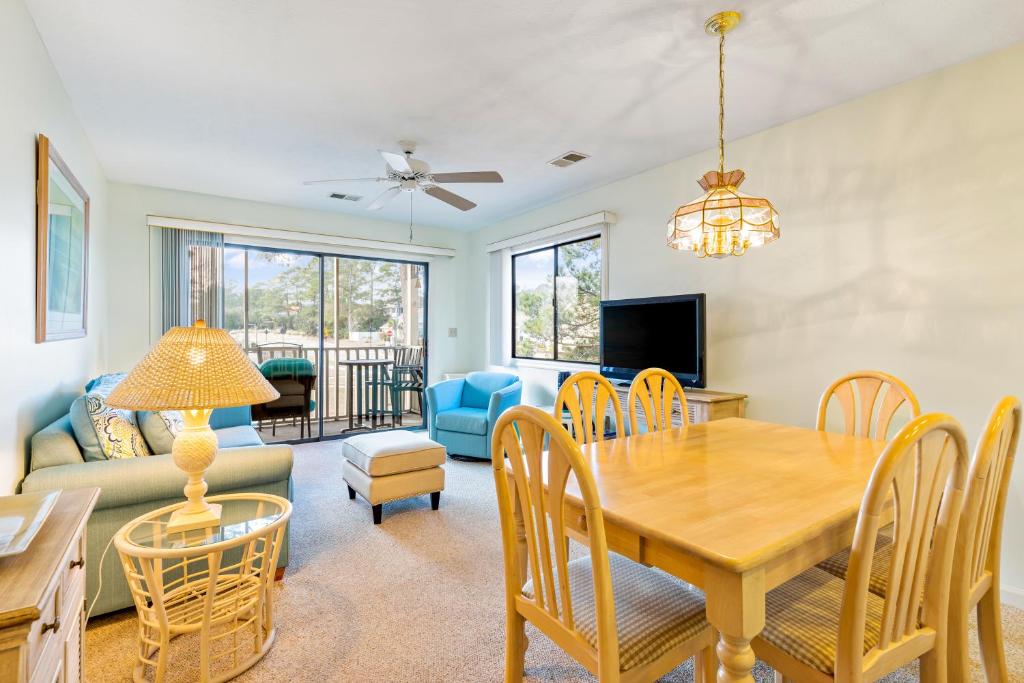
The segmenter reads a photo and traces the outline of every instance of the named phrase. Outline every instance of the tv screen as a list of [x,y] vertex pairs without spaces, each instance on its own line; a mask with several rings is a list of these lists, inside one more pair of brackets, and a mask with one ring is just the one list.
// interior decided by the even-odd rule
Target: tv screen
[[630,380],[643,369],[659,366],[675,375],[684,386],[705,387],[705,294],[692,294],[679,296],[607,301],[601,302],[600,327],[600,357],[601,373],[612,379]]

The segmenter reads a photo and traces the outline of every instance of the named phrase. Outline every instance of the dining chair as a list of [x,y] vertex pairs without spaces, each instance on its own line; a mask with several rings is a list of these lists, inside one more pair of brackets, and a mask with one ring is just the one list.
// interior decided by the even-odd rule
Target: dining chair
[[601,375],[592,371],[582,371],[570,375],[562,384],[556,396],[553,413],[555,419],[565,423],[567,417],[573,438],[580,446],[604,440],[608,404],[612,406],[616,436],[621,434],[625,427],[617,393],[611,382]]
[[[827,431],[828,410],[834,397],[842,407],[844,434],[886,440],[896,414],[906,403],[912,420],[920,415],[920,407],[916,396],[903,381],[889,374],[877,371],[858,371],[841,377],[832,383],[822,394],[817,411],[816,430]],[[888,564],[888,547],[892,541],[892,527],[886,526],[879,532],[869,589],[874,593],[884,596]],[[818,567],[840,578],[846,577],[849,554],[848,548],[820,563]],[[876,429],[872,437],[872,425]]]
[[[859,371],[844,376],[836,380],[825,390],[820,399],[817,414],[816,429],[826,431],[829,405],[834,397],[841,404],[844,421],[844,433],[886,441],[893,418],[904,403],[908,403],[911,419],[920,416],[920,405],[915,395],[903,381],[886,373],[875,371]],[[876,428],[872,437],[872,424]]]
[[637,402],[643,407],[645,425],[648,431],[658,431],[674,427],[672,422],[674,402],[677,398],[681,419],[681,426],[686,426],[689,422],[688,409],[683,389],[677,378],[667,371],[659,368],[648,368],[635,376],[628,391],[628,411],[631,434],[638,434]]
[[968,660],[968,617],[971,610],[976,610],[981,658],[987,680],[994,683],[1009,680],[1004,651],[1001,617],[1000,582],[1000,563],[1003,520],[1008,489],[1021,426],[1021,401],[1015,397],[1006,396],[997,403],[979,440],[969,472],[967,488],[957,539],[949,618],[950,638],[949,644],[950,680],[969,681]]
[[[946,414],[929,414],[910,421],[889,442],[875,466],[863,498],[856,524],[846,581],[814,567],[769,592],[766,598],[766,625],[753,644],[754,653],[777,671],[777,679],[799,681],[873,681],[920,658],[922,679],[946,681],[948,624],[953,553],[967,478],[967,445],[960,423]],[[888,590],[884,598],[868,590],[877,537],[890,512],[895,522],[888,576]]]
[[[951,680],[968,680],[967,622],[970,611],[976,609],[982,662],[988,681],[1008,681],[1001,623],[1000,572],[1002,526],[1008,488],[1019,437],[1022,407],[1018,398],[1007,396],[997,403],[978,442],[970,467],[962,514],[958,530],[955,557],[961,558],[954,564],[950,603],[948,654]],[[886,596],[892,547],[891,539],[880,539],[875,552],[868,590],[882,597]],[[844,551],[818,566],[841,578],[845,576],[850,551]]]
[[[533,406],[517,406],[505,411],[498,420],[492,438],[492,458],[504,553],[506,624],[505,682],[523,680],[526,647],[525,622],[529,621],[603,682],[653,681],[691,657],[695,657],[699,681],[713,681],[716,673],[715,634],[706,622],[704,594],[687,583],[608,551],[601,504],[594,477],[575,441],[553,416]],[[585,522],[590,534],[590,555],[570,560],[566,542],[565,502],[570,474],[582,500]]]

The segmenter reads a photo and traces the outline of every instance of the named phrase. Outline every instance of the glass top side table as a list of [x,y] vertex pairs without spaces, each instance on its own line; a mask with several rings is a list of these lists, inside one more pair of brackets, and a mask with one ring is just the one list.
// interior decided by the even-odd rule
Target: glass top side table
[[172,512],[186,503],[170,505],[134,519],[119,530],[114,539],[139,617],[138,650],[133,675],[134,681],[163,681],[169,664],[172,638],[185,633],[200,633],[200,681],[227,681],[254,665],[270,649],[276,634],[273,621],[273,581],[292,506],[288,499],[259,492],[210,496],[208,502],[222,504],[221,526],[170,533],[166,528]]

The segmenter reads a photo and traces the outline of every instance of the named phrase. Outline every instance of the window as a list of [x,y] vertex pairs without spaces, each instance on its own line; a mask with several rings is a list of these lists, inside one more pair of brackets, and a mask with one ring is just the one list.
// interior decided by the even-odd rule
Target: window
[[599,307],[602,289],[602,238],[596,235],[519,254],[512,257],[513,358],[598,363],[599,321]]

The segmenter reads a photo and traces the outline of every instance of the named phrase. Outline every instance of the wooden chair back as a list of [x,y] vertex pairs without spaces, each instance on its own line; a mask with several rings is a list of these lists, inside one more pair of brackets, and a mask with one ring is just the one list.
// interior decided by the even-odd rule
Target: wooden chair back
[[567,412],[571,421],[571,433],[577,444],[582,445],[605,439],[605,424],[609,402],[613,409],[616,435],[622,434],[624,430],[623,416],[615,388],[605,377],[593,371],[581,371],[573,374],[567,378],[558,391],[554,407],[554,418],[561,421]]
[[680,383],[670,372],[659,368],[649,368],[639,373],[631,383],[627,397],[630,428],[630,434],[638,434],[637,402],[642,407],[648,432],[658,431],[671,428],[674,403],[677,399],[681,417],[681,425],[686,426],[689,421],[686,398]]
[[[950,581],[957,526],[967,479],[968,447],[961,427],[955,419],[945,414],[929,414],[912,420],[898,432],[879,458],[863,498],[852,546],[842,605],[835,680],[873,680],[892,670],[893,662],[915,658],[927,652],[939,654],[945,667],[945,644]],[[867,653],[863,649],[870,576],[877,537],[891,509],[894,521],[892,552],[878,644]],[[936,660],[924,658],[921,666],[932,666]]]
[[[833,398],[837,399],[842,408],[844,420],[844,433],[885,441],[894,416],[904,403],[908,404],[911,418],[917,418],[920,414],[920,405],[915,395],[903,381],[889,374],[876,371],[858,371],[839,378],[828,387],[822,395],[818,407],[816,428],[825,432],[829,405]],[[872,424],[876,428],[872,437]]]
[[[492,459],[501,525],[504,556],[506,607],[510,614],[516,612],[531,622],[592,672],[619,672],[619,656],[609,557],[599,496],[594,478],[576,443],[558,421],[544,411],[531,406],[517,406],[505,411],[496,423],[492,439]],[[589,535],[594,586],[598,647],[594,648],[577,632],[568,574],[568,549],[565,518],[565,490],[570,474],[574,477],[580,492]],[[528,567],[519,565],[521,554],[516,551],[524,545],[532,588],[530,596],[523,592]],[[516,510],[520,511],[521,527],[517,525]],[[514,487],[509,484],[509,469],[514,480]]]
[[[988,606],[999,606],[1001,541],[1006,500],[1021,427],[1022,407],[1019,398],[1006,396],[997,403],[978,442],[969,472],[963,511],[958,529],[950,609],[950,657],[966,667],[967,659],[967,623],[969,611],[991,590],[995,593]],[[1002,642],[1001,628],[999,615],[979,614],[978,623],[982,648],[982,657],[989,680],[997,680],[1005,676],[1005,657]],[[958,674],[966,679],[966,674],[962,669]],[[957,680],[951,670],[951,680]]]
[[957,569],[964,573],[970,587],[975,587],[998,566],[1001,550],[1002,523],[1009,483],[1020,432],[1022,408],[1019,398],[1007,396],[1003,398],[996,406],[979,441],[971,466],[957,546]]

